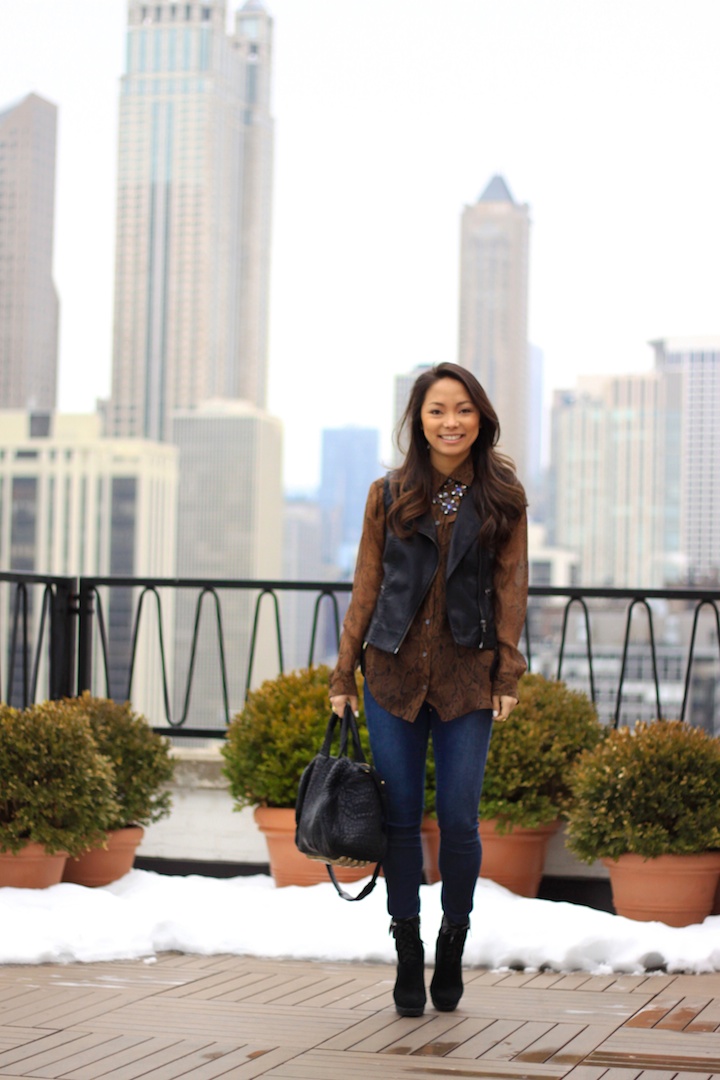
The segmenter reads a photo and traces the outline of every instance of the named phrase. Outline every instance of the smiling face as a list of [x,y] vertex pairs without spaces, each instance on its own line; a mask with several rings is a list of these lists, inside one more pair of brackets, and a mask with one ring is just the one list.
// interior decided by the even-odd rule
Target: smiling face
[[444,377],[436,381],[427,391],[421,410],[421,421],[424,434],[430,448],[431,465],[448,476],[469,455],[471,447],[477,438],[480,430],[480,415],[462,382],[454,378]]

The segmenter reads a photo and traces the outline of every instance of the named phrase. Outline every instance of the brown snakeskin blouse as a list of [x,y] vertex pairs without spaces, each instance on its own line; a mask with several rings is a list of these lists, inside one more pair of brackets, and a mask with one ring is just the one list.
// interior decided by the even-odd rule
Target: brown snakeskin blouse
[[[440,555],[439,569],[398,654],[386,653],[370,645],[366,646],[365,673],[374,699],[388,712],[412,722],[426,700],[445,721],[475,710],[492,707],[492,695],[518,696],[517,683],[527,664],[517,647],[525,620],[528,578],[526,514],[519,518],[505,545],[496,552],[494,578],[495,612],[498,641],[498,665],[491,685],[494,651],[468,648],[455,644],[446,614],[445,570],[456,513],[444,514],[440,509],[435,515]],[[382,559],[385,537],[384,480],[379,478],[370,488],[355,572],[351,602],[344,621],[338,659],[330,681],[331,695],[356,694],[355,674],[382,580]],[[452,474],[452,479],[469,486],[473,478],[472,462],[468,459]],[[449,479],[433,469],[436,491]]]

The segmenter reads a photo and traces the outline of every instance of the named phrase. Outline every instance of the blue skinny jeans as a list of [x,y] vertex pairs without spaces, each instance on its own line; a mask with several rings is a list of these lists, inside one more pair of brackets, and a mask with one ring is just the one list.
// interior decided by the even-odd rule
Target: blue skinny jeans
[[457,924],[465,923],[473,905],[473,896],[481,861],[481,847],[478,832],[478,809],[492,727],[492,709],[478,710],[448,721],[442,721],[433,707],[424,703],[415,721],[411,723],[384,710],[374,699],[366,681],[364,687],[365,710],[374,764],[386,784],[388,811],[388,849],[383,864],[390,915],[398,920],[419,915],[423,862],[420,832],[424,808],[426,759],[429,739],[432,735],[436,776],[436,808],[440,833],[439,868],[442,880],[442,908],[448,919]]

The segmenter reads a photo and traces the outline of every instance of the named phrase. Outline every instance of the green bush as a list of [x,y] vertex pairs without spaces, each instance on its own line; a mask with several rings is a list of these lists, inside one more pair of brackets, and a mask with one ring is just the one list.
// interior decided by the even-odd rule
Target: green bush
[[598,858],[616,858],[626,852],[650,858],[663,854],[693,854],[720,847],[720,742],[702,730],[681,722],[661,720],[612,731],[595,749],[584,754],[577,762],[572,781],[573,804],[569,817],[566,843],[579,859],[589,863]]
[[48,701],[21,711],[0,704],[0,851],[17,853],[28,842],[40,843],[51,853],[64,851],[74,856],[102,842],[118,811],[114,796],[114,775],[111,763],[98,751],[87,717],[67,702]]
[[147,825],[170,815],[172,793],[162,788],[173,780],[175,767],[169,741],[153,731],[144,717],[134,712],[129,702],[119,703],[108,699],[93,697],[86,691],[80,698],[68,700],[67,704],[87,716],[98,748],[113,764],[115,779],[115,796],[119,809],[109,828],[116,829],[131,825]]
[[519,686],[520,701],[507,721],[494,725],[489,751],[479,812],[482,819],[499,819],[498,832],[508,831],[512,826],[534,827],[548,823],[567,813],[571,802],[570,779],[573,763],[581,752],[595,746],[602,737],[602,727],[597,718],[594,706],[585,694],[569,690],[564,683],[547,679],[540,675],[528,674],[521,678]]
[[[330,714],[329,693],[329,667],[317,666],[292,672],[267,681],[249,695],[246,706],[232,719],[222,751],[225,760],[224,773],[228,779],[236,809],[254,805],[284,808],[294,808],[301,772],[320,748]],[[360,695],[360,735],[364,751],[369,761],[369,745]]]

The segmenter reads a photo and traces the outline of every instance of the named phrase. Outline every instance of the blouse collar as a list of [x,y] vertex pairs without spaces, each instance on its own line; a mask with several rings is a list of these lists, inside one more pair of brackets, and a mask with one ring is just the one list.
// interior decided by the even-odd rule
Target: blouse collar
[[432,471],[433,491],[437,492],[448,480],[453,480],[467,486],[472,484],[474,477],[474,467],[471,456],[468,456],[448,477],[432,466]]

